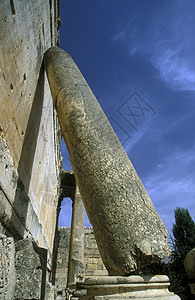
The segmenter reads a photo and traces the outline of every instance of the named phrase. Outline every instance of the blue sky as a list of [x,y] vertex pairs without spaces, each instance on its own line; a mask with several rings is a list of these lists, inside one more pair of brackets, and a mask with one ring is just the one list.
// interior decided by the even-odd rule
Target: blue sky
[[[98,0],[94,1],[90,0],[62,0],[61,7],[62,26],[60,32],[60,47],[67,51],[74,59],[94,93],[117,134],[125,150],[133,164],[169,233],[172,233],[172,225],[174,221],[174,210],[177,206],[187,208],[194,220],[195,216],[195,85],[195,24],[194,20],[195,8],[195,0],[180,1],[158,0]],[[69,217],[71,204],[65,200],[59,222],[60,227],[70,224]],[[65,146],[62,142],[61,150],[64,157],[64,169],[70,169]]]

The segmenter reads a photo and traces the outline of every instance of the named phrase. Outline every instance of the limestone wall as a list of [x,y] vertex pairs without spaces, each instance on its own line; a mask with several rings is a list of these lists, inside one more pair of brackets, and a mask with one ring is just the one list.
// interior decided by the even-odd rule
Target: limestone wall
[[[69,250],[70,242],[70,227],[65,228],[61,227],[62,228],[58,228],[58,237],[56,241],[57,242],[56,249],[56,267],[54,272],[55,274],[55,286],[62,285],[63,289],[63,294],[67,283],[68,269]],[[92,228],[85,228],[84,251],[84,264],[85,268],[84,272],[85,276],[84,278],[94,276],[102,276],[109,275],[104,265],[100,256],[94,236]]]
[[56,286],[61,285],[65,287],[67,283],[68,271],[69,250],[70,242],[70,227],[66,227],[68,228],[58,228],[57,244],[56,263],[54,271],[55,279],[55,284]]
[[98,276],[103,276],[108,275],[108,273],[102,261],[93,232],[93,229],[91,228],[85,228],[85,242],[84,249],[85,271],[85,277]]
[[32,236],[39,246],[48,248],[48,260],[50,264],[56,225],[56,208],[58,203],[60,162],[59,147],[59,128],[53,105],[49,87],[42,62],[44,53],[50,46],[58,44],[58,0],[53,0],[0,0],[0,113],[0,219],[1,223],[0,232],[4,233],[17,239]]

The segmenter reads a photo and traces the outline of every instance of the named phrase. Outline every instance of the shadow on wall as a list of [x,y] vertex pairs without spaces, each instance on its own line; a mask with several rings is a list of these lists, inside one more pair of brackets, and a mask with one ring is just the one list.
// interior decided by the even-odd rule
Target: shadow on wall
[[33,163],[36,149],[37,142],[41,119],[42,113],[43,104],[44,96],[44,68],[43,63],[40,70],[36,89],[32,105],[27,127],[24,139],[20,158],[18,166],[18,174],[19,174],[15,196],[14,203],[14,208],[12,212],[11,221],[17,231],[18,238],[21,238],[23,236],[26,224],[27,215],[29,202],[30,201],[28,195],[30,183],[32,172]]

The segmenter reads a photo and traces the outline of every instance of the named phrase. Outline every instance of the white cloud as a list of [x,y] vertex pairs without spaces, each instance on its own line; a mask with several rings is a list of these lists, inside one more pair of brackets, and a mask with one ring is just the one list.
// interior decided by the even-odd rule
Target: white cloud
[[162,51],[157,52],[152,55],[151,56],[150,61],[159,72],[161,77],[169,86],[170,87],[177,90],[195,90],[195,70],[191,70],[189,64],[188,60],[182,52],[183,51],[169,49],[165,49],[163,53],[162,52]]
[[124,31],[120,31],[115,35],[113,36],[111,40],[114,41],[118,41],[129,40],[133,38],[136,34],[136,30],[130,31],[127,29],[129,28],[122,30]]
[[151,199],[168,231],[170,235],[172,230],[172,225],[174,221],[174,210],[178,207],[188,208],[193,219],[195,215],[194,202],[192,198],[193,194],[195,198],[194,186],[195,182],[192,178],[181,178],[177,180],[168,175],[166,171],[165,173],[158,177],[159,178],[152,177],[150,182],[149,179],[145,185],[146,189],[149,194]]
[[[191,216],[194,217],[195,215],[195,209],[193,203],[194,203],[195,193],[194,187],[195,185],[195,179],[190,174],[186,174],[186,170],[189,169],[189,166],[194,165],[195,159],[192,151],[188,151],[187,153],[173,153],[172,157],[168,157],[162,164],[158,166],[158,173],[155,169],[155,176],[151,173],[150,177],[146,178],[144,184],[160,216],[164,216],[164,221],[169,232],[172,227],[173,215],[174,210],[177,206],[189,209]],[[183,173],[180,171],[183,170]]]
[[148,129],[145,122],[145,126],[141,126],[141,127],[137,133],[135,132],[132,137],[128,142],[128,144],[124,147],[125,153],[126,151],[127,155],[131,152],[132,148],[141,140],[146,133]]
[[[178,1],[171,4],[170,7],[166,7],[166,3],[157,9],[151,12],[149,16],[141,15],[132,22],[125,25],[111,40],[124,43],[128,48],[129,55],[134,56],[136,55],[142,57],[150,61],[153,66],[159,71],[160,78],[171,88],[175,90],[195,90],[195,61],[194,57],[195,49],[195,44],[194,40],[195,30],[194,21],[192,17],[193,11],[188,4],[192,3],[192,8],[193,8],[193,2],[187,3]],[[145,19],[145,23],[138,21],[143,19],[143,16]]]

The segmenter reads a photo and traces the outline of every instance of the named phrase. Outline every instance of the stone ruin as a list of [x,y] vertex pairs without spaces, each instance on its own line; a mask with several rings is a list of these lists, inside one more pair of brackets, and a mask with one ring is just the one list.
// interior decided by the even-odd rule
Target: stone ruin
[[[0,284],[0,296],[2,300],[42,299],[65,299],[64,290],[61,285],[55,288],[58,247],[57,240],[58,231],[57,224],[62,197],[70,197],[73,201],[73,215],[67,256],[63,258],[66,262],[67,282],[66,299],[71,292],[72,299],[137,299],[141,298],[148,299],[180,299],[168,291],[169,279],[165,276],[132,276],[130,272],[170,255],[170,250],[167,240],[167,232],[138,176],[92,92],[71,57],[64,51],[59,48],[60,6],[59,0],[34,0],[30,1],[20,0],[1,0],[0,5],[1,64],[0,69],[1,104],[0,127],[0,234],[0,269],[1,273]],[[106,267],[109,275],[103,276],[92,274],[91,278],[86,279],[84,239],[84,206],[93,227],[94,234],[98,247],[97,264],[101,265],[103,275]],[[62,133],[70,155],[73,173],[62,170],[62,161],[59,149]]]
[[188,274],[190,290],[192,295],[195,295],[195,248],[193,248],[186,256],[184,262],[185,269],[187,274]]
[[52,47],[45,53],[45,65],[55,107],[56,107],[62,131],[70,155],[70,159],[78,186],[90,221],[93,227],[95,236],[102,259],[110,275],[126,275],[137,269],[170,255],[170,249],[167,240],[167,232],[158,215],[135,170],[120,143],[106,117],[94,96],[71,57],[64,51],[56,47]]
[[[68,149],[76,181],[90,221],[93,226],[94,233],[103,262],[111,277],[86,279],[84,283],[77,284],[73,298],[86,299],[98,299],[99,295],[103,299],[110,298],[144,298],[149,299],[156,296],[162,299],[179,299],[179,297],[168,292],[167,278],[162,276],[156,276],[148,278],[137,276],[122,277],[137,269],[170,255],[170,248],[167,241],[167,232],[137,174],[96,99],[70,55],[57,47],[51,47],[45,54],[44,61],[54,103],[57,111],[62,133]],[[69,269],[71,274],[77,273],[74,265],[75,259],[71,262],[74,251],[78,257],[78,247],[73,245]],[[76,281],[72,277],[67,280],[70,285]],[[74,216],[75,226],[80,219]],[[156,287],[151,288],[154,282]]]

